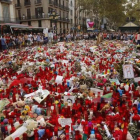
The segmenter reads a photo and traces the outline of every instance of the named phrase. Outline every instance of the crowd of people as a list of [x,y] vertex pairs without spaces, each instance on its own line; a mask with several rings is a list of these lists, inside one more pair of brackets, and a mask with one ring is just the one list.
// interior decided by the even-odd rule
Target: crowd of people
[[0,40],[1,40],[2,51],[3,50],[8,49],[13,48],[11,49],[21,48],[27,46],[33,46],[46,44],[53,41],[56,42],[67,41],[65,42],[71,41],[84,39],[89,40],[94,39],[92,40],[97,40],[97,39],[99,36],[99,34],[102,39],[111,40],[123,40],[128,41],[126,40],[131,40],[135,43],[140,44],[140,33],[128,33],[112,32],[108,33],[108,32],[95,33],[92,32],[88,33],[81,33],[73,34],[75,33],[62,34],[54,35],[50,37],[48,35],[46,38],[45,34],[41,33],[27,33],[23,34],[23,33],[16,35],[15,35],[8,33],[3,35]]

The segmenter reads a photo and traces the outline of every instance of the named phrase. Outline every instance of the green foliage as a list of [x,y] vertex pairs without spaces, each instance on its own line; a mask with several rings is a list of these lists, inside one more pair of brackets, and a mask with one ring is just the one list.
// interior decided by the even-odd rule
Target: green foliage
[[126,18],[124,13],[125,9],[125,6],[122,4],[125,4],[127,0],[78,0],[78,4],[84,8],[82,9],[85,9],[93,12],[93,14],[98,15],[98,17],[102,18],[104,17],[108,18],[110,22],[114,23],[114,24],[119,26],[121,24],[125,21],[125,17]]
[[[130,18],[133,17],[136,19],[135,23],[138,24],[139,24],[140,16],[140,3],[135,2],[136,3],[131,4],[133,3],[129,3],[126,7],[125,9],[126,13],[126,16]],[[134,0],[132,1],[134,2],[136,0]]]

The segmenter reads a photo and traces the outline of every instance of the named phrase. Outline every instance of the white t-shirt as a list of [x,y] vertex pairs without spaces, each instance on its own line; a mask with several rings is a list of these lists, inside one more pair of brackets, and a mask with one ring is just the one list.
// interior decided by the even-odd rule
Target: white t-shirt
[[30,35],[32,34],[28,35],[28,40],[31,41],[32,35]]

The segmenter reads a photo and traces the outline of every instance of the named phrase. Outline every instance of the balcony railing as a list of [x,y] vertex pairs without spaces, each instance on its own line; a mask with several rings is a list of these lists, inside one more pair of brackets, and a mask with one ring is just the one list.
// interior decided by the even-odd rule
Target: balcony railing
[[54,6],[58,7],[60,5],[58,3],[54,2]]
[[40,15],[28,16],[23,16],[18,20],[29,20],[42,19],[48,19],[49,17],[47,14],[45,15]]
[[9,4],[12,3],[12,0],[0,0],[0,2],[7,3]]
[[63,18],[62,21],[65,22],[69,22],[70,20],[66,18]]
[[19,19],[17,20],[16,18],[12,18],[6,17],[8,18],[4,17],[5,18],[1,17],[0,18],[0,23],[19,23]]
[[25,2],[24,5],[26,6],[30,6],[31,4],[31,2],[29,1],[27,2]]
[[35,0],[35,4],[42,4],[42,0]]
[[21,7],[21,5],[22,4],[19,3],[15,4],[16,9],[17,7]]

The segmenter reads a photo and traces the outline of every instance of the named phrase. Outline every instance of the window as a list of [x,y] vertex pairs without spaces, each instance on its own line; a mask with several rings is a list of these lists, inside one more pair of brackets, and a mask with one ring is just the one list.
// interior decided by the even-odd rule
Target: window
[[20,4],[20,0],[17,0],[17,4]]
[[59,15],[61,18],[61,11],[59,11]]
[[43,7],[37,7],[39,8],[35,8],[36,19],[37,18],[41,18],[42,16],[43,11]]
[[31,13],[30,9],[27,9],[27,18],[30,19],[31,17]]
[[73,10],[71,10],[71,17],[73,14]]
[[18,18],[21,19],[21,12],[22,11],[18,10]]
[[28,3],[30,2],[30,0],[26,0],[23,2]]
[[52,13],[53,9],[54,8],[48,8],[48,13]]
[[42,23],[40,19],[38,22],[38,27],[42,27]]
[[71,2],[71,8],[73,5],[72,0]]

